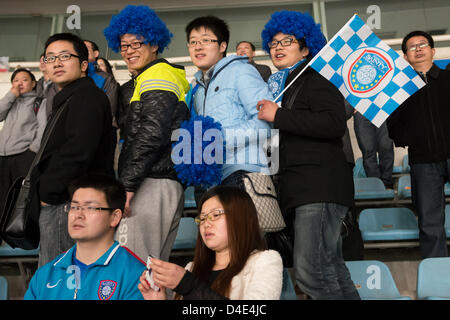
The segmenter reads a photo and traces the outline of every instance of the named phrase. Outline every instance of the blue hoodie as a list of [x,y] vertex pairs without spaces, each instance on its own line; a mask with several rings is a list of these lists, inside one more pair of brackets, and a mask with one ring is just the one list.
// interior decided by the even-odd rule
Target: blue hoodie
[[84,300],[144,300],[137,287],[139,283],[139,277],[146,268],[145,264],[130,251],[115,241],[113,245],[95,262],[87,266],[80,278],[79,269],[73,261],[73,256],[76,245],[70,249],[65,253],[60,255],[51,262],[38,269],[30,281],[29,287],[25,295],[24,300],[69,300],[73,299]]
[[215,66],[207,86],[202,80],[202,73],[200,70],[194,75],[199,86],[194,96],[194,104],[195,110],[199,115],[208,116],[221,123],[229,157],[223,167],[222,180],[235,171],[244,170],[251,172],[261,172],[262,168],[267,168],[266,160],[260,162],[260,158],[256,161],[250,160],[249,156],[255,156],[256,151],[261,154],[261,144],[253,137],[246,135],[250,139],[244,144],[237,144],[227,139],[226,134],[227,129],[257,130],[261,129],[270,130],[271,126],[268,122],[257,119],[258,111],[256,107],[258,101],[264,99],[269,100],[273,99],[268,87],[255,67],[248,63],[248,58],[235,55],[231,55],[220,60]]

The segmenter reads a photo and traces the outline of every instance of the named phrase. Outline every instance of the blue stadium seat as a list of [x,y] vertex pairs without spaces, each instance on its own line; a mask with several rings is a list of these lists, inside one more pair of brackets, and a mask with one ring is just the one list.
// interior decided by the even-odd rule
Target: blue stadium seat
[[352,281],[353,281],[362,300],[411,300],[411,298],[406,296],[401,296],[399,292],[389,269],[383,262],[372,260],[365,260],[363,261],[347,261],[345,263],[350,273]]
[[450,184],[448,181],[444,186],[444,190],[445,196],[450,196]]
[[397,194],[399,198],[400,199],[404,199],[411,198],[411,179],[410,175],[403,175],[405,176],[401,176],[398,180],[398,185]]
[[177,235],[173,247],[174,250],[183,249],[194,249],[196,244],[198,229],[198,227],[193,218],[189,217],[182,217],[180,221],[179,227],[177,233]]
[[0,257],[9,257],[34,256],[38,256],[39,254],[39,248],[31,250],[26,250],[18,248],[12,248],[4,242],[3,242],[1,246],[0,247]]
[[362,157],[360,157],[356,159],[354,168],[353,169],[353,176],[356,178],[363,178],[367,177],[363,166],[363,162]]
[[413,239],[415,240],[419,238],[418,222],[413,212],[407,208],[375,208],[373,209],[365,209],[360,213],[359,220],[359,226],[363,240],[366,241],[371,241],[408,240]]
[[0,276],[0,300],[8,300],[8,283],[6,278],[2,276]]
[[447,238],[450,238],[450,205],[446,205],[445,208],[445,230]]
[[444,258],[428,258],[421,261],[418,267],[417,290],[417,299],[438,300],[450,300],[450,257],[446,257]]
[[409,173],[410,171],[410,166],[408,162],[408,154],[407,154],[403,157],[402,166],[402,172],[405,173]]
[[196,204],[194,194],[194,188],[193,186],[189,186],[185,191],[184,194],[185,198],[184,203],[184,208],[189,208],[189,209],[193,208],[194,209],[196,208]]
[[293,282],[289,272],[287,268],[283,268],[283,285],[280,300],[295,300],[297,299],[295,290]]
[[380,199],[393,199],[395,195],[394,190],[390,189],[386,189],[381,179],[373,177],[366,178],[354,178],[355,194],[355,200]]

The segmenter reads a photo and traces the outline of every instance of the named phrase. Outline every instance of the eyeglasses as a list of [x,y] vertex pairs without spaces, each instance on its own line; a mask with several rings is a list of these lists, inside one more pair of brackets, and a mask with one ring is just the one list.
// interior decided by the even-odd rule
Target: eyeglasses
[[67,213],[72,213],[84,211],[85,213],[92,214],[99,213],[103,211],[112,211],[116,209],[110,208],[99,207],[87,206],[82,206],[71,204],[66,204],[64,207],[64,211]]
[[209,45],[215,42],[219,42],[219,40],[204,38],[205,39],[197,40],[190,40],[187,44],[188,47],[194,47],[198,44],[203,45]]
[[141,42],[137,41],[129,44],[121,44],[120,47],[121,52],[123,52],[127,51],[130,46],[133,49],[137,49],[141,48],[142,44],[144,44],[147,42]]
[[283,39],[278,41],[274,40],[268,43],[268,46],[271,50],[271,48],[275,48],[279,45],[277,44],[281,44],[282,47],[290,46],[292,43],[297,42],[299,41],[291,38],[285,38]]
[[70,59],[72,57],[80,58],[79,56],[74,54],[68,53],[61,53],[61,54],[53,56],[48,56],[43,59],[44,63],[46,64],[53,63],[55,62],[57,58],[61,61],[65,61]]
[[429,43],[423,42],[421,43],[419,43],[411,46],[407,48],[409,50],[407,51],[413,52],[417,50],[418,48],[422,49],[427,47],[428,45],[429,47]]
[[198,226],[199,225],[203,224],[207,220],[211,221],[215,221],[219,219],[225,212],[223,209],[215,209],[205,214],[202,214],[198,216],[194,219]]

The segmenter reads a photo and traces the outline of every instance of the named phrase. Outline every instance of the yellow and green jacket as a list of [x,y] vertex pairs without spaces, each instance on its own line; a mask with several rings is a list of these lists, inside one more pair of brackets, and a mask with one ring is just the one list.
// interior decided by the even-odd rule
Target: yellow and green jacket
[[171,158],[171,137],[172,131],[180,127],[181,122],[189,119],[190,114],[185,102],[185,96],[189,89],[189,84],[186,79],[184,67],[171,64],[164,59],[158,59],[145,66],[135,79],[135,89],[130,101],[130,105],[125,126],[125,139],[119,159],[119,176],[127,191],[134,192],[145,178],[167,178],[177,180],[177,176]]

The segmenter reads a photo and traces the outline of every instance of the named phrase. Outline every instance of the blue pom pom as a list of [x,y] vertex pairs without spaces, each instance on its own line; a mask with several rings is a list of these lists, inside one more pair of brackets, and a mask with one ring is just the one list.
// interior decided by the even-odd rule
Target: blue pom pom
[[[187,146],[189,150],[182,148],[183,139],[172,144],[172,148],[182,149],[181,153],[177,155],[172,154],[172,160],[175,156],[183,157],[186,150],[190,156],[188,160],[174,165],[175,170],[181,182],[188,186],[200,186],[207,188],[211,186],[220,184],[222,177],[222,166],[225,153],[225,144],[222,133],[222,126],[212,118],[208,116],[193,115],[189,121],[184,121],[181,125],[180,129],[186,130],[190,137],[191,144]],[[209,141],[204,141],[204,133],[211,129],[217,129],[208,133],[215,133],[214,138]],[[218,148],[222,151],[222,158],[219,153],[216,155]],[[209,155],[204,151],[208,147]],[[201,145],[201,156],[199,153]],[[205,159],[205,155],[210,157]]]

